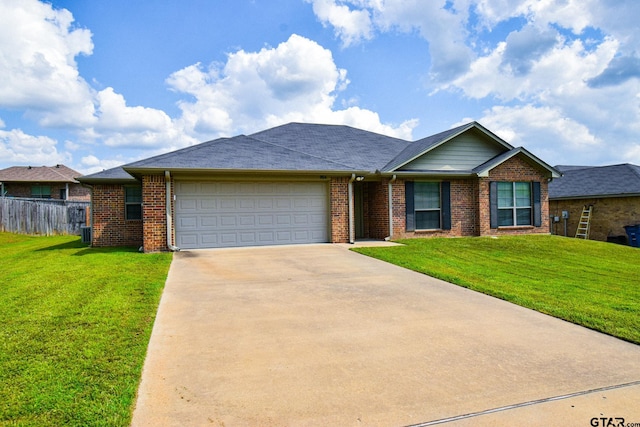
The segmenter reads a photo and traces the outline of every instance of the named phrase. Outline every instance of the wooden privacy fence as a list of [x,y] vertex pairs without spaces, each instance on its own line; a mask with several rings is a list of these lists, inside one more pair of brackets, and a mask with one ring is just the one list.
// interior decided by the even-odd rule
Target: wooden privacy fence
[[0,197],[0,231],[12,232],[24,234],[46,235],[63,234],[80,235],[82,226],[86,225],[90,204],[89,202],[84,202],[48,199],[30,199],[6,197]]

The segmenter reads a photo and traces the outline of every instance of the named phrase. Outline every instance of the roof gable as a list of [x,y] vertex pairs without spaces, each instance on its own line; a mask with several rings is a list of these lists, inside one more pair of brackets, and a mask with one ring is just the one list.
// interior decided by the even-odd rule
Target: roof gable
[[563,175],[557,170],[546,163],[522,147],[518,147],[503,153],[496,157],[491,159],[478,167],[474,168],[473,172],[480,177],[488,177],[490,171],[510,159],[516,156],[521,156],[528,163],[535,167],[547,170],[549,173],[549,177],[554,178],[558,178]]
[[80,173],[64,165],[50,166],[52,167],[44,166],[37,167],[27,166],[15,166],[0,170],[0,182],[48,182],[71,183],[79,183],[75,178],[81,176]]
[[640,196],[640,167],[632,164],[613,165],[596,167],[573,167],[561,166],[563,177],[552,181],[549,186],[549,199],[609,197]]
[[455,171],[468,172],[477,166],[500,154],[514,148],[475,121],[467,124],[448,130],[414,142],[399,154],[385,166],[384,170],[389,172],[398,171]]

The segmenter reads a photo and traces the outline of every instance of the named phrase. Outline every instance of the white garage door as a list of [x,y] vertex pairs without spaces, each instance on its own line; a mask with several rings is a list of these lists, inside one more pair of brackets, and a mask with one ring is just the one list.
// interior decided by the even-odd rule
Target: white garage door
[[177,246],[184,249],[251,246],[329,242],[328,230],[329,226],[327,182],[199,182],[177,181],[175,185],[176,200],[175,227]]

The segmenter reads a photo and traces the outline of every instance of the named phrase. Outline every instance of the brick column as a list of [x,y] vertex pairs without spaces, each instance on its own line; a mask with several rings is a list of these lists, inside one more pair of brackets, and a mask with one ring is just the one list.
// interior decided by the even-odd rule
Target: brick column
[[142,179],[143,209],[143,242],[144,252],[157,252],[167,250],[166,215],[165,186],[165,180],[164,175],[144,175]]
[[337,178],[331,178],[330,187],[330,199],[331,221],[331,243],[349,243],[349,218],[348,187],[349,177],[339,177]]

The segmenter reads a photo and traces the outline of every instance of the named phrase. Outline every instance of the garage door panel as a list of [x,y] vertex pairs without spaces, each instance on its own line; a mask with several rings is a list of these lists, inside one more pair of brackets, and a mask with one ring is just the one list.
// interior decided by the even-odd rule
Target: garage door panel
[[256,225],[256,217],[251,215],[239,215],[238,218],[238,224],[243,227],[251,227]]
[[226,215],[222,216],[220,216],[220,227],[227,228],[236,228],[238,225],[238,217],[234,216]]
[[197,228],[198,222],[198,218],[194,216],[183,216],[179,218],[178,223],[179,227],[183,229],[193,229]]
[[206,216],[204,215],[199,217],[200,219],[199,225],[203,228],[214,228],[218,226],[218,218],[214,216]]
[[328,227],[328,186],[326,182],[217,182],[195,183],[176,182],[176,238],[178,246],[185,248],[225,247],[280,244],[328,242]]
[[178,208],[183,211],[191,210],[194,211],[197,209],[197,201],[192,199],[188,199],[184,200],[180,200],[178,203]]
[[218,205],[216,199],[210,198],[207,198],[199,200],[198,207],[199,210],[204,212],[216,209],[218,208]]

